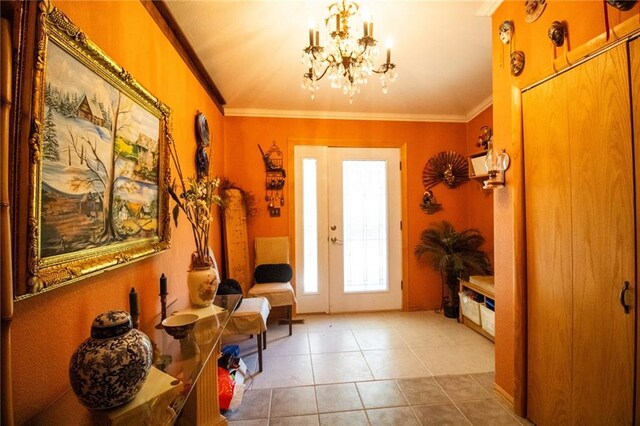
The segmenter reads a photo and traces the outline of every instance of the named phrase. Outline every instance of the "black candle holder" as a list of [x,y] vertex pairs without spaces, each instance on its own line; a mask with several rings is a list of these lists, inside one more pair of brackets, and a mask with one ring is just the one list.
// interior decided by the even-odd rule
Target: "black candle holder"
[[167,294],[160,294],[161,308],[161,318],[160,323],[157,324],[155,328],[160,329],[164,328],[163,327],[162,322],[165,318],[166,320],[167,312],[167,305],[166,301],[167,297]]

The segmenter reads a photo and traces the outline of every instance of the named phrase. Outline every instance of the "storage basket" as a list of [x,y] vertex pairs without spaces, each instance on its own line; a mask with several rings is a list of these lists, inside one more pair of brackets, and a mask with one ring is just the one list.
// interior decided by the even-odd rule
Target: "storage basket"
[[483,305],[480,305],[481,319],[482,328],[491,335],[495,337],[495,312]]
[[479,325],[481,324],[480,311],[480,304],[464,293],[459,293],[460,303],[462,314],[470,320]]

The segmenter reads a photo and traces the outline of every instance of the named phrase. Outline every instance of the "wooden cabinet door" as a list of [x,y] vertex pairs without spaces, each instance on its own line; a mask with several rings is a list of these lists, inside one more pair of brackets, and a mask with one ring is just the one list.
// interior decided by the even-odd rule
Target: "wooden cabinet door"
[[523,93],[524,163],[526,216],[528,342],[527,401],[528,418],[538,425],[561,425],[570,423],[571,391],[572,285],[571,217],[571,179],[568,165],[569,153],[569,133],[566,104],[567,100],[565,75],[561,75]]
[[632,130],[630,116],[631,109],[627,45],[620,45],[559,76],[545,82],[523,93],[524,148],[527,257],[528,360],[527,414],[538,425],[631,424],[633,419],[635,323],[635,306],[626,314],[618,296],[627,281],[635,295],[635,215]]
[[618,298],[625,281],[631,286],[635,286],[635,246],[633,160],[629,88],[629,75],[626,45],[621,45],[586,62],[568,73],[569,112],[572,208],[573,296],[573,342],[572,418],[574,424],[631,424],[633,412],[634,354],[634,334],[635,310],[626,314]]

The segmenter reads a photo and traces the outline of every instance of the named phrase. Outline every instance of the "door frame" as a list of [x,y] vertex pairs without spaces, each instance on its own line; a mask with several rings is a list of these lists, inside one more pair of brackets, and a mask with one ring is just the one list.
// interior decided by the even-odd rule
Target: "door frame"
[[[294,148],[298,145],[356,148],[399,148],[400,154],[401,168],[400,172],[401,198],[401,220],[403,225],[401,231],[402,247],[401,251],[402,285],[402,310],[407,310],[409,305],[408,300],[410,289],[410,284],[408,276],[409,264],[408,233],[408,195],[407,152],[406,142],[398,141],[345,140],[335,139],[313,139],[289,138],[287,153],[289,172],[289,176],[295,176]],[[288,226],[291,244],[290,255],[291,265],[296,263],[296,225],[295,214],[289,214]],[[290,206],[295,206],[295,197],[296,191],[294,179],[289,179],[287,194]]]

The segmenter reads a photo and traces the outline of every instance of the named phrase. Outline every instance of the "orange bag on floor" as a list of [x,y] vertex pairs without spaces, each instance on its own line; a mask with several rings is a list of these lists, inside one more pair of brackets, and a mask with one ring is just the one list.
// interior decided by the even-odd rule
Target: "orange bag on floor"
[[218,367],[218,394],[220,409],[223,410],[228,410],[230,406],[230,403],[234,393],[235,381],[231,377],[229,371],[222,367]]

